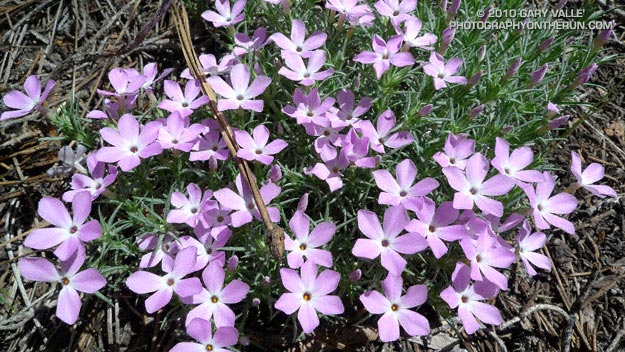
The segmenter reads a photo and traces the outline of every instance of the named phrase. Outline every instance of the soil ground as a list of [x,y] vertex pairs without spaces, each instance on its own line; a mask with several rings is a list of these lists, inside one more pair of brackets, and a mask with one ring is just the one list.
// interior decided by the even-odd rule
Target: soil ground
[[[567,178],[571,150],[578,151],[585,163],[598,162],[605,166],[608,184],[616,190],[620,197],[600,200],[587,194],[572,219],[576,223],[577,235],[571,236],[553,230],[545,251],[555,264],[552,273],[542,273],[534,278],[516,277],[510,290],[498,296],[496,303],[507,321],[503,328],[485,329],[471,337],[442,325],[427,339],[404,339],[392,344],[376,343],[375,320],[337,330],[321,329],[298,345],[288,345],[289,330],[250,327],[248,338],[271,351],[317,351],[322,350],[397,351],[461,350],[476,351],[554,351],[567,349],[585,351],[625,351],[625,104],[625,68],[623,32],[624,11],[607,13],[605,18],[617,20],[616,36],[607,45],[603,55],[622,55],[600,66],[592,80],[597,86],[588,85],[578,92],[577,100],[588,102],[590,107],[575,109],[568,126],[580,125],[553,146],[552,155],[562,178]],[[177,334],[173,329],[158,332],[160,316],[145,316],[122,296],[115,308],[108,308],[98,300],[87,300],[82,308],[88,314],[84,323],[70,329],[54,317],[54,300],[46,285],[22,284],[14,274],[13,266],[19,257],[29,255],[20,242],[31,229],[40,226],[36,214],[37,203],[43,195],[60,196],[67,185],[68,175],[48,176],[45,172],[58,161],[59,142],[45,137],[55,136],[58,132],[34,117],[3,122],[0,128],[0,351],[46,351],[69,350],[92,351],[160,351],[172,346]],[[0,94],[19,87],[30,74],[42,74],[57,81],[57,87],[49,100],[50,108],[59,108],[68,98],[73,86],[82,111],[102,104],[95,92],[113,66],[139,67],[158,58],[159,67],[182,67],[182,59],[168,14],[160,17],[161,2],[102,0],[86,1],[0,1]],[[195,21],[194,42],[200,52],[215,51],[215,43],[204,21]],[[153,29],[145,27],[153,19]]]

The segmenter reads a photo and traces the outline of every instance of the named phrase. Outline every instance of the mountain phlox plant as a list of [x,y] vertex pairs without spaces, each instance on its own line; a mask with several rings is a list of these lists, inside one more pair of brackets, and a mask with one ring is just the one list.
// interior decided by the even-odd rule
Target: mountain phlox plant
[[[575,234],[575,224],[568,216],[581,206],[575,195],[581,188],[598,197],[620,196],[604,182],[605,166],[592,162],[583,169],[584,151],[572,151],[570,170],[554,170],[549,152],[572,113],[572,95],[591,78],[600,61],[595,33],[454,28],[449,21],[470,19],[488,7],[479,1],[455,1],[447,6],[407,0],[380,0],[374,3],[355,0],[301,1],[215,0],[195,14],[206,31],[217,33],[218,51],[199,54],[200,78],[187,67],[167,68],[153,61],[141,69],[114,67],[98,91],[103,105],[89,107],[78,126],[65,124],[64,109],[49,109],[45,99],[53,101],[54,81],[48,80],[42,93],[40,77],[28,76],[22,89],[5,93],[2,121],[40,113],[48,124],[59,125],[63,142],[81,145],[86,154],[58,170],[70,180],[61,199],[72,206],[72,215],[61,200],[48,195],[39,201],[38,214],[45,222],[26,236],[23,245],[33,250],[17,262],[25,280],[61,283],[55,313],[66,324],[82,324],[80,292],[96,295],[88,304],[102,305],[124,298],[141,314],[159,316],[162,330],[172,325],[178,333],[170,351],[226,351],[251,342],[245,336],[258,326],[282,326],[295,343],[322,327],[362,323],[377,328],[381,342],[389,342],[412,336],[426,336],[444,320],[470,335],[489,324],[495,329],[510,317],[496,298],[515,286],[511,281],[547,276],[554,264],[541,251],[554,233]],[[202,92],[203,80],[217,93],[215,102]],[[487,8],[515,9],[523,5],[505,2]],[[285,237],[272,236],[279,225]],[[582,50],[565,50],[572,42]],[[286,258],[271,253],[283,248]]]

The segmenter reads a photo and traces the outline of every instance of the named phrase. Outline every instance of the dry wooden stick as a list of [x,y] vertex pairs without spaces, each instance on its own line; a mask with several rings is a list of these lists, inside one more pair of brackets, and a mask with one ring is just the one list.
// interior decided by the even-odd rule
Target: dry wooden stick
[[221,134],[225,141],[231,155],[235,161],[240,172],[251,192],[261,217],[267,233],[267,240],[271,250],[272,255],[277,258],[281,258],[284,253],[284,230],[272,222],[270,218],[260,192],[256,181],[247,161],[237,157],[238,146],[235,140],[232,128],[224,114],[217,109],[217,99],[214,91],[206,81],[204,77],[204,73],[200,70],[200,63],[197,55],[192,45],[189,28],[188,17],[184,5],[177,1],[172,7],[176,28],[185,59],[190,70],[195,77],[200,80],[202,92],[210,99],[210,108],[214,115],[220,128]]

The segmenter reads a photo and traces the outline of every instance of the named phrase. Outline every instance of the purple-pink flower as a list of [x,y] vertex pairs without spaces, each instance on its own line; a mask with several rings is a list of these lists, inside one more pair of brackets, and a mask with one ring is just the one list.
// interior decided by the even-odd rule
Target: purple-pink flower
[[184,277],[191,273],[196,263],[196,247],[188,247],[178,252],[172,264],[166,256],[162,263],[162,268],[165,273],[162,277],[153,273],[145,271],[137,271],[130,275],[126,280],[126,284],[131,291],[140,294],[155,292],[145,302],[146,312],[153,313],[165,306],[171,300],[174,291],[181,297],[191,296],[200,292],[202,288],[200,280],[195,277],[184,279]]
[[199,222],[201,214],[210,206],[215,204],[217,202],[211,200],[213,194],[209,189],[204,192],[194,183],[187,184],[188,199],[182,192],[173,192],[171,196],[171,204],[176,208],[169,211],[167,218],[167,223],[185,223],[194,228]]
[[374,171],[373,174],[377,186],[384,192],[379,193],[378,203],[388,205],[402,205],[406,208],[415,209],[419,207],[423,197],[438,187],[439,183],[435,180],[429,177],[414,183],[417,175],[417,169],[414,163],[408,158],[397,164],[396,171],[397,178],[393,177],[388,170],[383,169]]
[[189,125],[188,120],[175,111],[166,119],[166,124],[160,127],[157,140],[163,149],[174,149],[186,152],[190,151],[197,141],[200,134],[206,128],[200,124],[195,124]]
[[263,110],[264,104],[263,100],[254,100],[252,99],[262,94],[272,81],[269,77],[262,75],[257,76],[251,84],[249,84],[251,71],[243,64],[237,64],[231,69],[230,78],[232,85],[228,85],[221,77],[216,76],[208,77],[207,80],[216,93],[224,98],[218,100],[218,111],[233,110],[240,108],[260,112]]
[[3,101],[6,106],[15,110],[3,112],[0,116],[0,120],[10,119],[20,117],[28,114],[36,109],[42,113],[46,112],[43,108],[43,103],[55,85],[55,80],[48,80],[42,93],[41,88],[41,83],[38,77],[34,75],[30,75],[24,82],[24,88],[25,94],[20,91],[14,90],[10,91],[3,96]]
[[106,285],[106,280],[97,270],[92,268],[79,272],[78,271],[83,264],[86,257],[84,249],[75,251],[67,260],[61,262],[61,269],[59,272],[52,263],[46,259],[42,258],[23,258],[19,260],[18,266],[24,278],[35,281],[54,282],[58,282],[63,286],[59,293],[56,313],[57,317],[66,323],[71,325],[77,321],[81,307],[81,300],[77,291],[88,293],[94,293]]
[[540,253],[536,253],[536,251],[544,246],[547,239],[545,234],[541,232],[532,233],[531,228],[528,221],[525,221],[522,226],[516,239],[516,241],[518,248],[518,253],[526,270],[530,276],[535,276],[537,273],[533,266],[550,271],[551,269],[551,262],[548,257]]
[[378,0],[374,5],[377,11],[383,16],[390,18],[391,24],[395,25],[405,20],[413,18],[413,16],[409,14],[416,9],[417,0]]
[[100,223],[96,220],[85,222],[91,211],[92,199],[90,192],[85,191],[75,194],[72,200],[72,206],[73,216],[71,216],[61,201],[55,198],[49,197],[45,197],[40,200],[38,207],[38,214],[44,219],[56,227],[37,229],[28,235],[24,241],[24,245],[31,248],[41,250],[50,248],[59,245],[54,253],[60,260],[65,261],[77,251],[83,247],[83,242],[88,242],[100,237],[102,233]]
[[80,173],[76,173],[72,176],[71,185],[72,190],[65,192],[62,198],[65,202],[71,202],[76,194],[82,192],[86,191],[90,193],[93,201],[97,198],[116,180],[117,174],[117,169],[112,165],[108,165],[108,175],[105,176],[105,163],[97,161],[96,157],[96,153],[91,153],[87,158],[87,165],[89,173],[91,177]]
[[180,86],[177,82],[169,80],[164,80],[164,89],[165,93],[169,99],[165,99],[159,103],[158,107],[172,113],[177,112],[183,117],[187,117],[193,113],[193,111],[210,102],[209,98],[201,94],[200,81],[196,79],[190,80],[186,83],[184,94],[182,91]]
[[510,145],[504,138],[496,137],[495,156],[491,161],[492,166],[496,169],[503,175],[505,175],[517,181],[524,182],[542,182],[543,178],[541,173],[536,170],[522,170],[533,162],[533,153],[530,148],[526,146],[518,148],[512,151],[510,155]]
[[463,76],[454,75],[458,72],[463,60],[458,58],[451,58],[446,65],[443,58],[439,53],[432,52],[430,56],[429,63],[422,68],[427,75],[434,77],[434,85],[436,90],[446,87],[446,83],[466,84],[468,80]]
[[366,64],[373,64],[377,79],[379,80],[384,72],[385,72],[389,69],[391,65],[399,67],[409,66],[414,64],[414,59],[410,53],[406,52],[400,52],[403,39],[403,36],[399,35],[394,36],[389,39],[388,43],[375,34],[373,38],[372,45],[374,51],[364,51],[358,54],[354,59],[354,61]]
[[488,231],[483,231],[478,236],[476,241],[467,238],[461,241],[460,244],[466,257],[471,263],[471,278],[482,282],[485,278],[503,290],[507,290],[508,284],[508,280],[506,276],[493,268],[508,268],[514,261],[516,257],[511,249],[506,246],[502,246],[498,241],[496,235]]
[[187,304],[200,304],[188,313],[186,319],[187,327],[197,318],[209,320],[213,317],[216,327],[229,326],[234,326],[235,320],[235,314],[227,305],[240,302],[247,294],[249,290],[249,286],[240,280],[233,280],[224,287],[225,272],[221,264],[215,261],[211,261],[202,273],[202,277],[205,287],[198,293],[191,296],[182,298],[182,301]]
[[426,248],[428,244],[424,238],[414,233],[410,233],[399,236],[409,222],[409,219],[405,209],[401,206],[394,206],[389,208],[385,211],[383,227],[380,223],[377,215],[373,212],[366,210],[359,210],[357,215],[358,221],[358,228],[368,239],[357,239],[352,251],[355,256],[369,259],[373,259],[380,256],[382,266],[394,275],[401,275],[407,263],[406,260],[399,254],[414,254]]
[[454,271],[452,275],[452,285],[443,290],[440,295],[443,300],[453,309],[458,308],[458,314],[464,326],[465,330],[468,334],[472,334],[480,328],[480,325],[476,318],[483,322],[488,324],[499,325],[503,322],[500,312],[496,307],[480,301],[496,296],[497,291],[496,287],[487,281],[477,282],[473,285],[470,285],[470,273],[471,269],[463,263],[457,263]]
[[215,7],[217,12],[210,10],[203,12],[201,16],[206,20],[212,22],[215,27],[232,26],[244,20],[245,16],[243,10],[246,4],[246,0],[237,0],[231,8],[230,1],[228,0],[215,0]]
[[204,352],[208,351],[217,352],[230,352],[231,350],[224,347],[236,345],[238,340],[238,332],[236,328],[229,326],[218,327],[213,336],[213,328],[211,322],[201,318],[196,318],[186,326],[187,334],[198,342],[181,342],[176,344],[169,352]]
[[402,32],[401,24],[397,23],[394,27],[398,35],[402,35],[404,43],[411,47],[421,48],[427,50],[433,50],[432,45],[436,43],[437,39],[437,36],[431,33],[426,33],[421,36],[418,36],[420,31],[422,27],[422,23],[417,17],[406,20],[402,22],[404,29]]
[[323,71],[319,71],[326,61],[326,53],[322,50],[315,50],[309,55],[307,64],[304,63],[302,56],[288,52],[284,52],[283,56],[286,66],[279,69],[278,73],[293,81],[296,81],[305,86],[311,86],[317,81],[321,81],[332,75],[335,71],[331,68]]
[[333,262],[331,252],[318,248],[329,242],[336,231],[336,227],[333,223],[327,222],[319,223],[310,233],[310,220],[303,211],[297,210],[289,222],[289,226],[295,237],[293,240],[288,234],[285,237],[285,249],[290,252],[287,256],[288,266],[294,269],[301,267],[305,260],[311,261],[320,266],[331,267]]
[[529,200],[535,225],[539,229],[548,229],[552,225],[570,234],[575,234],[575,227],[571,222],[557,215],[570,214],[576,209],[578,203],[576,199],[573,195],[563,192],[550,197],[555,187],[555,179],[547,172],[543,172],[543,182],[537,184],[535,191],[533,186],[528,185],[523,188]]
[[285,56],[284,52],[293,53],[301,56],[304,58],[308,58],[312,55],[313,51],[320,48],[325,42],[327,38],[327,34],[322,32],[315,32],[310,35],[308,39],[306,39],[306,28],[303,21],[296,19],[292,19],[292,29],[290,39],[281,33],[274,33],[269,39],[275,43],[279,47],[283,50],[282,56]]
[[322,103],[319,93],[318,88],[312,88],[307,96],[299,87],[293,92],[293,102],[295,106],[289,105],[285,106],[282,110],[285,114],[293,118],[296,118],[298,124],[309,124],[317,120],[322,117],[325,117],[326,112],[333,106],[335,99],[330,97],[326,98]]
[[600,181],[604,176],[604,167],[597,163],[592,163],[589,165],[582,171],[581,158],[575,151],[571,151],[571,171],[577,181],[576,188],[582,187],[598,197],[603,198],[606,196],[616,197],[617,195],[614,189],[605,185],[596,185],[593,183]]
[[457,191],[454,195],[453,205],[457,209],[472,209],[475,202],[480,210],[487,214],[491,214],[501,217],[503,214],[503,203],[487,197],[502,195],[508,192],[514,187],[514,183],[507,176],[501,175],[497,175],[485,181],[484,180],[488,172],[489,166],[488,160],[481,154],[477,153],[472,156],[467,162],[466,167],[466,173],[456,167],[444,167],[443,171],[451,187]]
[[105,141],[113,145],[113,147],[104,147],[98,150],[96,157],[98,161],[110,163],[117,162],[121,169],[125,172],[132,170],[139,165],[142,158],[147,158],[162,153],[162,148],[156,140],[162,123],[154,121],[148,123],[141,128],[137,120],[131,114],[125,114],[118,120],[118,130],[109,127],[101,128],[100,133]]
[[368,120],[362,120],[358,122],[356,129],[369,139],[371,149],[372,149],[379,153],[385,153],[385,146],[392,149],[400,148],[413,142],[414,140],[411,134],[406,131],[401,131],[393,133],[391,131],[396,125],[396,117],[392,110],[388,109],[380,114],[377,119],[376,125],[377,129],[373,127],[373,124]]
[[236,141],[241,148],[237,151],[237,156],[246,160],[251,161],[255,160],[265,165],[269,165],[274,159],[273,155],[278,153],[289,145],[282,139],[277,139],[267,144],[269,137],[269,130],[263,125],[258,125],[253,129],[252,137],[248,132],[241,130],[235,130],[234,132]]
[[432,157],[443,168],[450,166],[456,167],[464,171],[466,164],[466,159],[474,153],[475,147],[475,141],[469,138],[464,134],[455,135],[450,133],[447,137],[444,147],[444,152],[438,152]]
[[372,290],[365,293],[360,296],[360,300],[368,312],[372,314],[384,314],[378,321],[378,328],[381,341],[386,342],[394,341],[398,339],[400,335],[399,326],[401,325],[410,336],[424,336],[429,334],[430,328],[428,320],[420,314],[415,312],[411,309],[424,303],[427,299],[427,287],[424,285],[418,285],[410,286],[404,295],[402,295],[403,280],[401,276],[394,275],[389,273],[385,280],[382,281],[382,287],[384,295],[377,291]]
[[302,265],[301,270],[301,276],[294,270],[284,268],[280,270],[283,285],[289,292],[282,294],[275,304],[275,308],[289,315],[298,310],[298,319],[305,333],[311,333],[319,324],[319,319],[317,315],[317,311],[326,315],[342,314],[344,311],[344,307],[339,297],[335,295],[328,295],[337,288],[340,278],[340,273],[330,270],[324,270],[318,275],[318,268],[316,264],[309,260]]

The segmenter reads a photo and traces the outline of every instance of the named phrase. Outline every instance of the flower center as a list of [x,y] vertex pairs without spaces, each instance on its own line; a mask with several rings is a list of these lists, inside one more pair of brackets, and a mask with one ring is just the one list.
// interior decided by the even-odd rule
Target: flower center
[[244,96],[240,94],[236,96],[236,99],[239,100],[243,100],[244,98]]
[[307,246],[306,244],[302,244],[299,246],[300,250],[304,251],[305,249],[306,251]]
[[213,346],[211,344],[207,344],[205,348],[207,351],[213,351]]
[[77,226],[73,225],[69,230],[70,233],[73,234],[77,232],[78,230]]
[[172,144],[178,144],[179,141],[177,139],[173,139],[172,142]]
[[213,249],[211,248],[207,248],[206,251],[208,255],[211,255],[213,253]]
[[469,297],[465,295],[461,296],[461,302],[463,303],[467,303],[469,301]]
[[444,73],[440,73],[436,76],[439,78],[442,79],[446,78],[445,77]]
[[314,115],[314,113],[313,112],[309,110],[307,113],[308,118],[309,117],[313,117]]
[[173,286],[175,282],[176,281],[172,278],[169,278],[167,281],[167,285],[169,286]]
[[480,263],[482,260],[481,256],[479,254],[477,255],[476,255],[475,259],[477,263]]
[[380,144],[384,144],[385,141],[384,138],[379,138],[378,141]]
[[212,149],[212,151],[217,151],[218,149],[218,147],[217,146],[213,146]]
[[506,167],[505,169],[504,167],[504,171],[506,174],[510,174],[510,169]]
[[542,212],[544,208],[543,208],[542,204],[538,204],[537,209],[539,212]]
[[346,120],[351,120],[353,117],[351,114],[346,116]]
[[98,190],[102,188],[102,184],[98,182],[97,182],[95,186],[95,189]]
[[474,187],[470,187],[472,188],[468,191],[473,195],[476,195],[477,193],[477,189]]
[[436,231],[436,229],[434,225],[430,225],[428,229],[430,233],[431,232],[432,233]]
[[452,158],[449,159],[449,163],[451,164],[455,164],[456,163],[456,159],[452,157]]
[[304,49],[300,46],[297,46],[296,49],[297,52],[302,52],[303,50]]
[[248,203],[247,206],[248,209],[250,210],[254,209],[254,204],[252,203]]
[[60,280],[63,285],[68,285],[70,281],[67,277],[62,277],[64,278],[60,278],[62,279]]
[[391,310],[393,311],[397,311],[399,307],[397,306],[399,305],[393,304],[391,306]]
[[393,16],[398,16],[399,15],[399,11],[397,10],[396,9],[393,13]]
[[224,221],[224,217],[220,215],[220,216],[217,217],[216,220],[219,224],[220,223]]
[[193,214],[195,214],[199,211],[198,210],[196,207],[192,207],[194,208],[191,208],[190,212]]
[[332,172],[336,174],[339,172],[339,168],[336,166],[335,166],[332,168]]
[[219,300],[217,296],[213,295],[211,298],[211,302],[213,303],[217,303]]
[[189,104],[185,101],[186,102],[182,102],[181,105],[184,109],[185,108],[189,106]]
[[389,242],[387,239],[385,239],[381,241],[381,245],[384,247],[388,247],[390,243]]
[[388,51],[385,50],[385,51],[382,56],[382,59],[386,60],[389,59],[390,55],[389,55]]
[[133,153],[137,153],[138,151],[138,147],[136,146],[131,146],[130,151]]
[[261,150],[263,149],[256,149],[255,152],[257,155],[261,155],[263,151]]
[[404,197],[407,196],[407,191],[402,191],[399,193],[400,197]]
[[304,301],[309,301],[311,298],[311,294],[307,292],[303,294],[303,297]]
[[327,137],[330,135],[330,132],[326,130],[326,131],[323,132],[323,135]]
[[310,73],[307,72],[303,74],[304,79],[305,78],[309,78],[310,77]]

